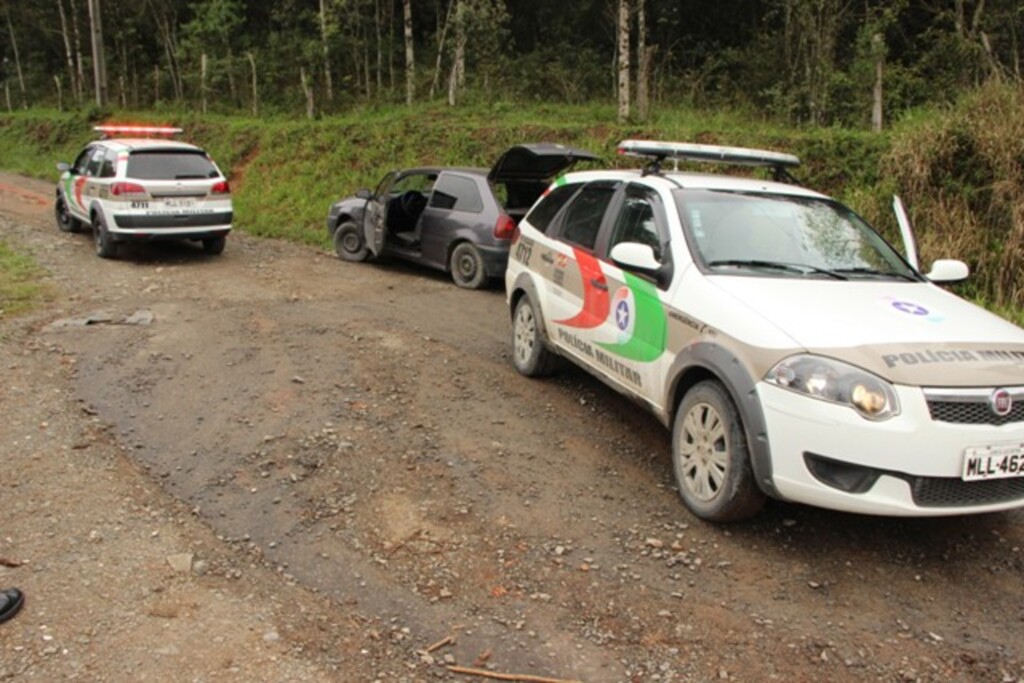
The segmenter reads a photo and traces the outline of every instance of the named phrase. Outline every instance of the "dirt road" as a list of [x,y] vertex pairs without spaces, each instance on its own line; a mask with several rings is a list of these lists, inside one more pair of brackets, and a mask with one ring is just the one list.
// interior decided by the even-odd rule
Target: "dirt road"
[[0,238],[26,249],[52,274],[56,301],[30,317],[0,320],[4,418],[0,448],[0,560],[0,587],[19,584],[30,596],[24,613],[0,628],[0,676],[42,680],[210,680],[483,681],[452,667],[580,681],[1024,681],[1024,514],[940,520],[895,520],[849,516],[775,502],[752,524],[716,528],[693,519],[676,499],[668,456],[668,435],[655,420],[577,370],[541,382],[522,378],[512,369],[503,293],[459,291],[442,276],[393,264],[347,264],[315,249],[233,235],[223,256],[211,258],[190,245],[131,248],[116,262],[94,257],[89,236],[58,233],[51,218],[51,185],[0,173]]

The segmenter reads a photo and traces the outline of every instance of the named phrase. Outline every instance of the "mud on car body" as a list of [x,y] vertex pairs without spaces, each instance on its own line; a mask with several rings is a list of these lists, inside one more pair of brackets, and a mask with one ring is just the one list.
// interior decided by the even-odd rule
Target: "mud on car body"
[[388,255],[448,272],[457,286],[474,289],[485,286],[489,280],[503,276],[507,264],[509,246],[515,225],[545,189],[552,178],[578,161],[597,159],[587,151],[550,143],[517,145],[507,150],[490,170],[480,168],[424,167],[389,172],[380,182],[375,191],[364,189],[333,204],[329,209],[326,226],[339,258],[350,261],[363,261],[369,258]]
[[119,243],[131,241],[189,240],[201,242],[206,253],[218,254],[223,251],[227,235],[232,228],[233,212],[229,184],[209,155],[198,146],[165,138],[182,131],[176,128],[137,126],[99,126],[94,129],[105,137],[88,144],[72,164],[58,163],[61,175],[56,188],[55,211],[58,229],[67,232],[78,232],[88,227],[92,230],[97,254],[107,259],[116,256]]
[[665,159],[720,162],[767,167],[785,181],[798,158],[760,150],[626,140],[619,151],[651,160],[644,171],[589,171],[561,176],[519,225],[506,276],[516,368],[527,376],[552,372],[558,356],[567,358],[652,410],[672,432],[672,460],[681,498],[694,515],[719,522],[754,516],[769,497],[851,512],[899,516],[929,516],[995,511],[1024,506],[1024,331],[932,284],[967,277],[967,267],[958,261],[938,260],[926,276],[917,267],[908,225],[904,225],[908,258],[901,255],[850,209],[823,195],[789,182],[734,176],[661,171]]

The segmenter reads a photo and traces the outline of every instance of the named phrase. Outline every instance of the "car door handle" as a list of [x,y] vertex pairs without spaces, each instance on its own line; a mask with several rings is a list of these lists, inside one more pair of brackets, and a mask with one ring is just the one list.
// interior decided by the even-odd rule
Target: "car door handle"
[[549,253],[544,253],[541,255],[541,259],[546,262],[550,264],[550,263],[554,263],[554,257]]
[[589,281],[594,288],[604,291],[608,291],[608,286],[606,282],[599,279],[593,278]]

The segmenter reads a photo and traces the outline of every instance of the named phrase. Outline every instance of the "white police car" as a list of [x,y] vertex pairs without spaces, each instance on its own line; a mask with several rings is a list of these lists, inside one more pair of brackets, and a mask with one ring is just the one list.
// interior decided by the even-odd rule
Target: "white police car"
[[[672,431],[672,458],[683,503],[697,516],[718,522],[754,516],[768,497],[859,513],[918,516],[989,512],[1024,506],[1024,331],[932,284],[966,278],[968,268],[960,261],[938,260],[926,276],[918,270],[909,229],[904,222],[905,258],[851,210],[825,196],[794,184],[788,170],[800,163],[795,156],[758,150],[675,143],[624,141],[618,152],[650,159],[647,169],[580,172],[560,177],[520,224],[505,277],[513,325],[514,363],[520,372],[531,377],[552,371],[556,355],[568,358],[651,409]],[[775,180],[664,171],[666,160],[720,162],[773,168]]]
[[221,254],[232,225],[233,214],[229,183],[212,160],[200,147],[166,138],[182,131],[177,128],[142,126],[99,126],[94,129],[105,137],[87,145],[72,164],[59,163],[57,167],[62,172],[56,189],[55,212],[58,229],[67,232],[78,232],[89,226],[92,230],[97,254],[105,258],[116,257],[119,242],[183,239],[201,242],[204,250],[211,254]]

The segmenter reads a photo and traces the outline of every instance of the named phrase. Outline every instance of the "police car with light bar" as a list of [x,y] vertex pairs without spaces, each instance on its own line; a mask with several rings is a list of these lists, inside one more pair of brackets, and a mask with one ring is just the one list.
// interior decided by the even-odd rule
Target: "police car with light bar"
[[[796,183],[790,171],[800,165],[797,156],[762,150],[628,139],[618,153],[648,160],[643,170],[585,171],[559,177],[520,223],[506,274],[507,299],[513,326],[513,361],[522,375],[539,376],[553,372],[560,357],[572,361],[650,409],[672,432],[672,457],[678,489],[685,505],[698,517],[721,522],[752,517],[769,497],[850,512],[897,516],[932,516],[1001,511],[1024,506],[1024,330],[936,286],[968,277],[967,265],[955,260],[937,260],[927,274],[920,269],[906,211],[894,201],[904,243],[901,254],[848,207]],[[759,167],[770,171],[771,179],[667,170],[666,166],[696,162]]]
[[233,212],[229,183],[208,154],[200,147],[168,138],[183,131],[179,128],[152,126],[98,126],[94,128],[103,138],[87,144],[72,164],[58,163],[61,174],[56,190],[55,212],[58,229],[65,232],[79,232],[87,228],[92,229],[96,252],[102,258],[116,257],[120,243],[132,241],[189,240],[200,242],[206,254],[221,254],[232,226]]

